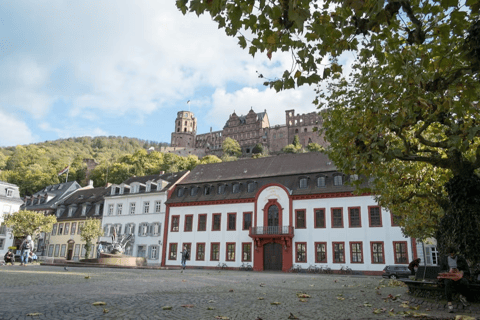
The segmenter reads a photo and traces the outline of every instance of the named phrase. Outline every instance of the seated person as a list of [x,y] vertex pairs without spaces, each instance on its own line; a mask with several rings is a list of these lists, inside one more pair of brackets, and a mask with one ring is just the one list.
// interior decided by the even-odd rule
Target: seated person
[[447,298],[448,309],[450,313],[454,313],[452,302],[452,296],[454,288],[460,295],[459,299],[465,307],[467,305],[467,301],[464,295],[468,289],[469,283],[466,277],[469,277],[470,273],[469,267],[464,257],[457,254],[455,248],[449,247],[446,251],[446,255],[442,256],[440,263],[440,273],[458,273],[463,272],[463,276],[459,280],[455,281],[451,279],[444,279],[445,289],[446,298]]
[[37,262],[38,257],[37,256],[36,254],[31,251],[30,250],[29,257],[29,262]]
[[411,275],[415,275],[416,269],[418,268],[421,261],[421,260],[422,259],[418,258],[414,260],[408,265],[408,269],[411,271]]
[[12,251],[10,249],[4,256],[4,260],[5,264],[10,263],[13,265],[14,265],[15,259],[15,257]]

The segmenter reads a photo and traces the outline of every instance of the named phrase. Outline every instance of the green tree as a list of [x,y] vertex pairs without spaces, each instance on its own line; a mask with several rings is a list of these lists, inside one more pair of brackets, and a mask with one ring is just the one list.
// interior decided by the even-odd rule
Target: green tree
[[[389,179],[389,172],[405,170],[401,176],[413,175],[416,168],[404,163],[418,163],[420,167],[434,169],[437,181],[449,181],[441,186],[436,184],[435,194],[447,193],[447,205],[434,197],[429,197],[445,214],[442,224],[447,221],[451,228],[444,227],[437,236],[447,238],[472,261],[480,260],[478,233],[480,226],[480,195],[469,192],[459,186],[470,186],[476,191],[479,180],[476,172],[480,165],[478,99],[480,95],[480,1],[474,0],[465,2],[451,1],[370,1],[350,0],[343,2],[329,0],[319,3],[310,0],[269,2],[263,1],[225,1],[221,0],[203,1],[177,0],[177,6],[183,12],[208,13],[227,35],[237,37],[240,45],[253,55],[263,51],[272,60],[276,51],[291,51],[294,65],[280,77],[265,84],[278,90],[288,89],[306,84],[317,85],[315,103],[320,107],[327,107],[324,113],[324,133],[330,145],[327,153],[341,171],[375,177],[380,181]],[[400,194],[392,199],[392,204],[401,202],[414,213],[413,199],[422,200],[414,194],[405,198]],[[347,51],[355,60],[348,75],[342,73]],[[377,188],[372,191],[380,195],[391,191]],[[326,91],[320,86],[325,80],[329,83]],[[412,182],[409,187],[415,188],[417,184]],[[442,247],[446,242],[439,238]],[[424,190],[420,187],[419,192],[422,196]],[[248,42],[244,34],[250,34]],[[468,224],[468,230],[462,230]]]
[[302,151],[302,146],[297,146],[293,144],[290,144],[282,148],[282,152],[287,153],[298,153]]
[[252,153],[255,154],[260,154],[264,152],[264,149],[262,144],[261,143],[257,143],[253,149],[252,148]]
[[222,162],[222,160],[216,156],[214,155],[207,155],[200,159],[200,164],[218,163]]
[[87,218],[84,224],[80,228],[80,232],[81,240],[86,242],[85,247],[85,259],[90,258],[90,253],[92,249],[93,244],[93,240],[99,237],[104,235],[104,232],[101,226],[101,220],[92,218]]
[[4,223],[7,227],[12,229],[12,232],[15,237],[22,238],[31,235],[33,239],[38,235],[43,232],[50,232],[57,221],[56,217],[52,215],[46,215],[40,212],[29,211],[25,210],[16,212],[4,215]]
[[325,150],[325,148],[319,144],[317,143],[309,143],[307,146],[307,150],[310,152],[324,152]]
[[242,154],[239,142],[229,137],[227,137],[223,142],[222,146],[223,154],[230,157],[238,157]]
[[293,143],[294,147],[299,149],[303,147],[302,146],[300,142],[299,137],[300,136],[296,135],[294,137]]

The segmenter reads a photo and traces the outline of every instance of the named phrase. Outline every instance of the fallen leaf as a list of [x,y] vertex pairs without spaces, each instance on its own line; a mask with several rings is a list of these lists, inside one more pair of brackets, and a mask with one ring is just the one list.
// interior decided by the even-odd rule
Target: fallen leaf
[[234,290],[232,289],[230,289],[229,292],[234,292]]
[[342,297],[335,297],[339,300],[343,300],[342,301],[346,299]]
[[470,316],[464,315],[457,315],[455,318],[455,320],[475,320],[476,318]]
[[165,306],[161,308],[164,310],[171,310],[172,308],[172,306]]
[[367,307],[372,307],[372,305],[371,304],[366,302],[365,304],[364,302],[364,306]]
[[264,298],[263,297],[259,297],[258,300],[264,300]]
[[83,277],[86,279],[90,279],[92,277],[88,276]]
[[215,307],[207,307],[207,310],[215,310]]
[[271,302],[271,305],[279,305],[282,303],[278,302]]
[[106,305],[106,303],[104,302],[96,302],[92,303],[93,306],[97,306]]
[[300,302],[306,302],[309,300],[307,299],[299,299]]
[[290,314],[288,318],[289,319],[298,319],[298,317],[297,317],[291,313]]
[[182,282],[186,282],[185,278],[183,281],[182,279]]
[[417,307],[410,306],[409,308],[413,310],[419,310],[420,309],[420,305],[415,306]]
[[181,305],[181,307],[188,308],[192,308],[195,306],[191,304],[186,304],[188,305]]
[[26,314],[26,316],[39,316],[43,314],[41,313],[30,313]]
[[215,301],[213,300],[209,300],[208,303],[215,303]]
[[310,298],[311,296],[307,294],[298,294],[297,292],[297,297],[300,298]]
[[109,310],[104,308],[103,311],[103,313],[108,313],[109,311]]
[[223,316],[216,316],[215,319],[229,320],[229,317]]
[[312,285],[309,286],[314,287],[313,283]]

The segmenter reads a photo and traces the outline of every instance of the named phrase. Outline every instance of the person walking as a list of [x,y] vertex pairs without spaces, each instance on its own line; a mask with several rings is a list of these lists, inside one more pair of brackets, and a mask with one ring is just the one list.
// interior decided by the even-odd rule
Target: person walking
[[33,251],[34,247],[34,243],[31,236],[29,234],[24,241],[22,243],[20,247],[21,249],[21,266],[25,266],[27,265],[30,253],[30,251]]
[[447,299],[448,311],[451,313],[455,312],[452,303],[452,295],[454,288],[459,294],[459,298],[461,302],[464,306],[468,306],[467,301],[464,295],[467,290],[468,290],[469,284],[468,280],[466,278],[470,276],[470,271],[467,263],[464,257],[457,254],[455,248],[449,247],[446,251],[446,255],[442,256],[440,263],[440,273],[457,274],[461,273],[460,278],[456,277],[456,280],[444,278],[445,294]]
[[103,247],[101,243],[99,243],[97,247],[97,259],[101,258],[100,257],[100,255],[103,251]]
[[189,259],[190,255],[187,249],[187,247],[188,246],[184,245],[183,250],[181,253],[182,257],[181,258],[181,264],[182,268],[181,273],[183,273],[185,269],[186,265],[186,260]]

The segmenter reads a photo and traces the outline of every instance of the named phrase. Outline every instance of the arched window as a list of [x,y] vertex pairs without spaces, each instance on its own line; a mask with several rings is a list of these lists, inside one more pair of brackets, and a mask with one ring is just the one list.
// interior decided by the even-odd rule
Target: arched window
[[239,183],[234,183],[233,186],[233,191],[231,192],[235,193],[239,193],[240,191],[240,187]]
[[247,192],[253,192],[255,189],[255,184],[256,186],[255,182],[249,182],[247,186]]
[[193,196],[195,196],[197,194],[198,188],[199,187],[194,186],[196,187],[191,187],[190,191],[190,195]]
[[307,188],[307,182],[308,182],[307,178],[301,178],[299,182],[299,186],[302,190],[303,189]]
[[177,196],[180,197],[182,197],[184,194],[184,188],[178,188],[177,192]]
[[321,176],[322,177],[317,177],[317,187],[325,187],[326,185],[326,181],[325,177]]
[[225,192],[226,187],[225,184],[221,184],[218,186],[218,190],[217,193],[220,194],[224,194]]
[[337,175],[335,176],[334,177],[334,186],[339,186],[343,185],[343,179],[342,175]]
[[268,219],[267,224],[268,222],[268,226],[278,226],[279,224],[279,210],[277,206],[275,205],[271,205],[268,209]]
[[211,191],[211,188],[213,187],[209,186],[205,186],[204,189],[204,195],[210,195]]

